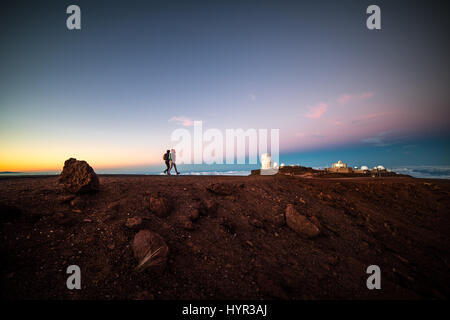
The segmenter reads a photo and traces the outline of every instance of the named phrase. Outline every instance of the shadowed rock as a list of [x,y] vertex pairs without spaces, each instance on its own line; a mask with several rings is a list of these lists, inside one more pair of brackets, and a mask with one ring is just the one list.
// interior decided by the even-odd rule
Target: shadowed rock
[[81,161],[71,158],[65,161],[63,170],[58,180],[63,185],[65,190],[71,193],[83,193],[94,192],[99,190],[99,180],[96,174],[92,168],[86,161]]
[[167,200],[158,193],[156,194],[151,196],[149,201],[150,209],[153,213],[160,217],[164,217],[168,215],[170,212],[170,206]]
[[286,209],[286,223],[292,230],[301,235],[308,238],[312,238],[317,236],[320,232],[319,228],[310,221],[304,216],[298,213],[292,204],[289,204]]

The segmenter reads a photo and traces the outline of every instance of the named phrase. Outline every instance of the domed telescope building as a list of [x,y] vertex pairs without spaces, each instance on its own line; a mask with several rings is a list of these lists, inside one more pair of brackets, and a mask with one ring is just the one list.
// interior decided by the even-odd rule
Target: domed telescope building
[[271,155],[272,154],[266,153],[265,153],[261,155],[261,167],[260,174],[263,175],[273,175],[277,173],[278,171],[278,164],[273,162]]
[[345,173],[350,173],[354,170],[345,163],[343,163],[340,159],[337,163],[333,163],[331,168],[327,168],[326,170],[330,172]]

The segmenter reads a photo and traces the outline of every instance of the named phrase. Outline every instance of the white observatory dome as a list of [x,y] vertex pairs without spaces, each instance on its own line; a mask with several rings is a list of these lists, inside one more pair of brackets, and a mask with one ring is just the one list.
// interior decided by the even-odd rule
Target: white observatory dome
[[270,154],[269,153],[265,153],[261,155],[261,161],[262,169],[269,169],[273,167],[272,159]]
[[361,168],[359,169],[364,170],[368,170],[370,169],[366,166],[361,166]]
[[385,170],[385,169],[382,165],[378,165],[377,168],[379,170]]

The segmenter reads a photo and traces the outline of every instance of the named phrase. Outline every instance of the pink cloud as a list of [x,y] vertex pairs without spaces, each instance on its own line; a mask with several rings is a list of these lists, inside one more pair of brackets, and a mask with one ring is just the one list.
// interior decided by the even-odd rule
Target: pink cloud
[[350,95],[346,94],[342,95],[338,98],[338,103],[342,105],[346,104],[353,98]]
[[182,116],[178,117],[173,117],[168,120],[170,122],[174,121],[186,127],[189,127],[194,125],[194,121],[192,119]]
[[360,98],[361,99],[368,99],[373,97],[374,95],[374,93],[372,92],[365,92],[367,93],[363,93],[359,96]]
[[366,93],[354,94],[344,94],[338,97],[337,101],[340,105],[344,105],[350,103],[350,102],[366,100],[371,98],[375,95],[374,94],[373,92],[364,92]]
[[309,106],[309,111],[305,116],[308,118],[314,119],[318,119],[322,117],[325,112],[326,112],[328,108],[328,104],[322,102],[314,106],[310,107]]

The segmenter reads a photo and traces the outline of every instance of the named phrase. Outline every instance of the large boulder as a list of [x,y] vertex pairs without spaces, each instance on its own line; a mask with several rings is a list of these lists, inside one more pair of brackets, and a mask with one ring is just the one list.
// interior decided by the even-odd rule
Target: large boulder
[[151,271],[162,272],[165,267],[169,250],[165,242],[162,237],[158,234],[147,230],[140,230],[135,236],[132,243],[132,247],[134,256],[139,262],[136,268],[137,271],[142,271],[146,269]]
[[312,238],[317,236],[320,232],[319,228],[306,217],[297,212],[292,204],[288,204],[285,215],[286,217],[286,224],[294,231],[304,237],[308,238]]
[[81,193],[94,192],[99,190],[99,181],[98,177],[92,168],[86,161],[81,161],[71,158],[65,161],[63,170],[60,175],[58,181],[63,184],[65,190],[71,193]]

